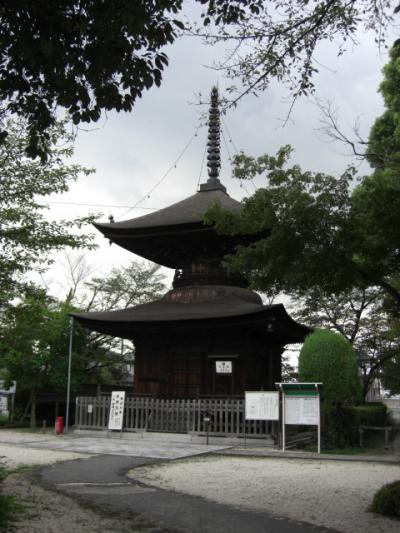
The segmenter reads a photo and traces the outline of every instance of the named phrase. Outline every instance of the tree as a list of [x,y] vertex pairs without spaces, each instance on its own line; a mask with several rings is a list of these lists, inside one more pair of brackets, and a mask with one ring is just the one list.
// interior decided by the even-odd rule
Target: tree
[[25,151],[29,140],[26,133],[27,123],[23,120],[16,120],[5,123],[9,134],[0,147],[0,171],[1,175],[0,186],[0,302],[4,300],[25,273],[33,269],[43,270],[49,263],[49,253],[67,247],[78,248],[91,246],[92,237],[75,231],[93,220],[92,216],[77,218],[72,221],[50,221],[45,216],[46,209],[43,198],[53,193],[68,192],[69,184],[82,175],[87,175],[93,171],[76,164],[67,164],[66,159],[72,156],[73,135],[67,131],[67,123],[57,122],[49,131],[50,140],[48,160],[43,163],[26,158]]
[[[44,290],[36,287],[32,286],[26,288],[23,298],[18,302],[9,304],[2,312],[0,323],[0,359],[2,368],[8,381],[17,380],[19,391],[28,391],[30,395],[30,419],[32,427],[36,425],[36,397],[38,390],[44,387],[50,387],[57,391],[65,391],[66,387],[68,352],[70,329],[70,320],[69,313],[72,308],[49,297]],[[86,352],[86,335],[82,328],[76,327],[73,334],[72,379],[72,389],[82,380],[82,374],[85,366],[84,359]]]
[[[398,178],[398,167],[392,163],[397,159],[398,144],[390,157],[386,166],[378,166],[372,175],[361,178],[357,186],[355,169],[350,167],[338,178],[321,173],[303,172],[298,165],[286,168],[291,151],[289,146],[282,147],[275,157],[266,155],[255,158],[242,153],[234,157],[234,176],[241,179],[250,179],[259,174],[266,174],[266,187],[259,190],[244,202],[243,209],[238,214],[224,213],[216,207],[209,212],[206,218],[209,223],[215,223],[218,231],[230,233],[246,233],[255,235],[255,243],[247,247],[239,247],[236,254],[227,260],[230,267],[243,273],[252,281],[254,287],[263,291],[285,291],[289,293],[316,288],[327,294],[338,294],[355,288],[380,287],[393,302],[396,313],[400,311],[399,261],[398,251],[400,247],[400,192]],[[382,85],[385,89],[385,100],[394,108],[387,110],[396,115],[396,86],[388,76],[395,68],[388,68]],[[398,64],[397,53],[392,53],[392,63]]]
[[383,386],[391,395],[396,395],[400,394],[400,355],[398,351],[392,358],[385,361],[383,368],[382,376],[382,380]]
[[395,335],[391,317],[386,308],[382,291],[376,288],[356,289],[336,295],[323,293],[316,288],[304,293],[298,293],[293,298],[293,308],[291,313],[294,318],[314,328],[320,328],[329,329],[338,333],[350,342],[357,355],[359,366],[362,372],[363,390],[363,397],[365,397],[373,380],[384,376],[386,366],[398,350],[399,342],[399,335]]
[[384,79],[380,86],[380,91],[383,96],[386,109],[382,116],[377,118],[372,128],[370,133],[367,154],[368,161],[373,168],[382,170],[393,169],[398,172],[400,168],[400,97],[399,93],[400,79],[400,41],[397,41],[390,51],[390,61],[384,68]]
[[361,401],[361,388],[356,355],[350,343],[342,336],[327,330],[316,330],[307,336],[299,355],[299,382],[322,382],[323,412],[325,429],[324,434],[327,445],[342,445],[348,442],[346,423],[346,416],[343,410],[343,406],[352,406]]
[[[163,49],[174,41],[184,26],[187,5],[180,0],[138,0],[134,2],[127,0],[73,0],[55,1],[3,0],[0,9],[0,110],[2,115],[16,114],[27,119],[29,141],[26,147],[29,156],[45,159],[48,155],[49,130],[55,122],[57,107],[64,108],[70,113],[75,124],[98,121],[103,110],[130,111],[145,89],[160,85],[163,71],[169,60]],[[322,40],[337,41],[340,54],[344,53],[347,43],[355,44],[357,29],[375,30],[380,45],[386,28],[391,23],[392,3],[388,0],[377,3],[372,0],[349,1],[329,0],[322,2],[303,0],[268,2],[261,0],[195,0],[202,8],[203,28],[196,32],[205,36],[209,44],[220,41],[236,43],[223,67],[231,77],[241,79],[246,85],[245,93],[265,89],[272,78],[287,84],[296,97],[313,89],[312,77],[316,71],[315,49]],[[7,128],[2,128],[0,142],[7,134]]]
[[[286,166],[292,149],[288,146],[281,148],[275,157],[267,155],[256,158],[240,153],[234,160],[234,176],[243,179],[250,179],[259,174],[266,174],[266,185],[245,201],[241,212],[234,214],[225,212],[217,207],[209,210],[205,221],[215,224],[216,229],[223,233],[253,235],[253,245],[238,247],[235,254],[226,258],[227,266],[245,275],[256,289],[273,293],[283,291],[295,297],[305,297],[307,317],[321,326],[327,323],[354,342],[361,360],[369,359],[369,369],[365,366],[365,387],[377,371],[383,372],[398,360],[395,356],[399,349],[400,283],[399,255],[400,241],[399,134],[398,121],[400,105],[398,94],[400,45],[391,50],[391,60],[385,68],[385,77],[381,87],[387,107],[384,115],[383,125],[390,119],[391,128],[385,129],[379,119],[372,130],[367,155],[375,171],[370,175],[358,179],[354,168],[349,168],[338,178],[321,173],[304,172],[298,165]],[[362,311],[366,302],[365,297],[375,293],[379,296],[363,321],[366,327],[360,328]],[[356,321],[346,325],[350,309]],[[320,306],[331,314],[324,316]],[[354,306],[354,295],[361,307]]]
[[[165,288],[164,277],[160,272],[160,266],[146,262],[132,261],[127,267],[113,268],[109,275],[103,278],[97,277],[86,283],[86,294],[80,301],[75,304],[86,311],[106,311],[118,309],[123,309],[152,301],[160,297]],[[104,365],[104,360],[99,359],[97,354],[101,353],[105,356],[108,368],[120,368],[133,363],[134,348],[129,341],[94,332],[90,332],[88,339],[88,348],[93,360],[97,360],[99,366]]]
[[[30,397],[31,426],[36,425],[36,396],[40,389],[49,388],[59,392],[66,391],[67,366],[70,332],[70,313],[79,311],[79,306],[85,310],[108,310],[116,308],[124,308],[153,300],[159,296],[164,287],[163,277],[159,272],[159,266],[146,263],[132,262],[128,267],[113,269],[109,276],[102,278],[95,278],[86,284],[86,293],[80,297],[74,285],[75,292],[69,291],[66,301],[60,301],[48,295],[44,289],[29,285],[19,299],[9,303],[1,309],[0,318],[0,367],[4,370],[7,381],[18,380],[18,391],[29,391]],[[93,332],[89,332],[75,322],[73,327],[72,386],[73,391],[83,384],[93,383],[98,384],[118,382],[127,364],[133,364],[133,348],[130,342]],[[78,266],[82,263],[79,257]]]
[[[254,234],[254,243],[249,246],[239,246],[235,254],[227,258],[228,267],[243,273],[257,290],[290,293],[312,289],[316,287],[327,293],[336,294],[357,287],[378,286],[394,301],[396,308],[400,310],[400,291],[394,280],[398,270],[397,251],[400,247],[400,237],[396,229],[400,223],[400,210],[393,209],[400,200],[400,195],[390,188],[386,191],[384,183],[373,182],[367,178],[354,190],[355,170],[349,167],[339,179],[322,173],[303,172],[298,165],[284,168],[292,149],[287,146],[279,150],[276,157],[266,155],[256,158],[241,154],[235,157],[234,175],[243,179],[266,173],[267,186],[258,190],[244,202],[242,210],[237,213],[227,213],[216,206],[209,210],[205,221],[215,224],[217,231],[233,234]],[[387,211],[378,223],[377,216],[384,208],[378,205],[383,192]]]
[[143,261],[133,261],[126,267],[113,268],[108,276],[102,278],[97,277],[86,283],[87,295],[80,305],[88,311],[103,311],[115,309],[125,309],[132,306],[147,303],[160,297],[165,289],[164,279],[164,275],[160,273],[160,266],[155,264]]
[[400,5],[393,12],[393,3],[388,0],[378,3],[372,0],[349,1],[335,0],[315,1],[311,0],[278,0],[274,2],[253,1],[243,2],[243,10],[239,21],[232,21],[228,0],[216,0],[212,2],[201,0],[202,4],[208,4],[207,12],[203,16],[204,28],[196,26],[192,30],[195,34],[203,36],[207,44],[226,43],[231,47],[223,60],[215,66],[235,82],[240,81],[244,87],[238,89],[234,86],[231,90],[239,90],[234,103],[247,93],[257,93],[266,89],[274,79],[287,86],[294,99],[304,94],[308,94],[314,90],[314,78],[320,65],[318,58],[318,47],[324,40],[336,44],[339,57],[358,43],[357,33],[371,31],[375,33],[378,46],[384,45],[386,31],[393,22],[393,14],[400,10]]
[[[103,276],[91,277],[93,270],[85,254],[80,253],[75,255],[67,253],[64,261],[65,275],[61,284],[64,290],[63,303],[68,306],[76,312],[107,311],[118,309],[125,309],[132,306],[150,302],[160,297],[165,290],[164,275],[160,273],[160,266],[144,261],[133,261],[125,267],[113,268],[109,274]],[[84,368],[86,383],[109,383],[119,382],[126,370],[127,365],[132,365],[134,357],[134,347],[129,340],[113,337],[92,331],[87,331],[85,362]]]
[[[177,29],[182,28],[182,23],[172,17],[181,9],[182,0],[127,1],[67,0],[62,2],[32,1],[24,0],[16,4],[11,0],[5,0],[0,9],[0,98],[3,104],[3,113],[15,113],[28,119],[28,141],[26,149],[28,155],[34,157],[38,155],[44,160],[48,157],[50,130],[56,122],[56,108],[60,106],[69,111],[74,123],[98,121],[103,110],[129,111],[145,89],[149,89],[153,84],[160,85],[162,72],[168,62],[167,55],[159,50],[174,41]],[[4,128],[2,138],[9,130]]]

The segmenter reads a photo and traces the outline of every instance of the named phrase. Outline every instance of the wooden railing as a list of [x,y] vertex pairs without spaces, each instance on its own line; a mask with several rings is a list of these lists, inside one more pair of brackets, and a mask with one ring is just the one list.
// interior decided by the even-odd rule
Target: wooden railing
[[[245,434],[250,437],[261,437],[269,435],[273,432],[272,422],[262,421],[245,420],[243,399],[222,399],[218,398],[200,399],[158,399],[146,397],[132,397],[128,396],[125,401],[124,414],[124,431],[144,431],[203,434],[208,431],[210,435],[221,436],[239,436]],[[75,428],[80,429],[107,429],[111,396],[92,397],[80,396],[76,400]]]

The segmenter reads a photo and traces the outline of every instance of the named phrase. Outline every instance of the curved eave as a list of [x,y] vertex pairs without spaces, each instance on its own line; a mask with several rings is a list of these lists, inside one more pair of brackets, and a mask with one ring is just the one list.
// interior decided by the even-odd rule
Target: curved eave
[[205,245],[209,248],[220,250],[220,254],[232,253],[238,244],[247,244],[253,240],[248,236],[221,236],[217,234],[212,226],[207,226],[201,223],[194,223],[177,226],[154,228],[143,228],[135,230],[122,230],[116,231],[109,227],[104,228],[99,223],[94,226],[100,231],[113,243],[152,262],[174,269],[182,267],[182,261],[185,262],[185,258],[194,259],[197,251]]
[[72,314],[82,325],[94,331],[124,338],[134,339],[138,335],[146,330],[165,330],[173,328],[226,327],[237,325],[245,325],[263,328],[272,325],[274,335],[282,344],[302,342],[310,329],[294,321],[287,313],[283,305],[279,304],[268,306],[257,305],[241,301],[240,303],[233,298],[225,298],[218,302],[206,302],[191,304],[187,304],[158,301],[123,310],[80,314]]
[[181,201],[149,214],[120,222],[108,223],[96,223],[94,226],[107,236],[110,234],[125,234],[133,232],[152,231],[157,231],[161,228],[166,228],[177,227],[183,225],[203,222],[204,215],[209,208],[214,205],[218,205],[225,209],[233,211],[238,211],[243,207],[241,203],[233,199],[227,194],[218,188],[213,190],[201,191]]
[[156,235],[165,236],[188,232],[210,230],[212,226],[207,226],[201,221],[197,221],[193,222],[186,222],[181,224],[143,227],[121,227],[116,223],[93,223],[94,227],[102,233],[103,235],[111,240],[115,238],[124,238]]

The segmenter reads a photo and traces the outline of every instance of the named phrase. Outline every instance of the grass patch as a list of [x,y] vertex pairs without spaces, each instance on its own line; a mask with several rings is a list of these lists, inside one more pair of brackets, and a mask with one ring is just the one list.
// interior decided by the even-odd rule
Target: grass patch
[[[0,492],[0,525],[0,531],[8,531],[9,526],[14,522],[15,522],[18,517],[17,515],[23,512],[24,508],[22,504],[13,496],[9,495],[5,495]],[[0,466],[0,484],[4,481],[8,474],[7,470],[2,466]],[[2,487],[0,486],[0,490],[1,492]]]
[[325,450],[323,450],[323,453],[331,454],[344,455],[356,455],[365,454],[366,452],[367,451],[363,448],[355,447],[347,447],[343,448],[333,448]]
[[[340,455],[360,455],[368,453],[371,453],[371,450],[366,450],[365,448],[355,447],[339,447],[335,448],[328,448],[330,449],[321,448],[321,453],[325,454]],[[317,453],[317,445],[309,445],[304,447],[301,451],[304,451]]]
[[24,509],[22,505],[18,502],[14,496],[8,495],[0,494],[0,531],[7,531],[10,525],[17,519],[17,515],[21,513]]

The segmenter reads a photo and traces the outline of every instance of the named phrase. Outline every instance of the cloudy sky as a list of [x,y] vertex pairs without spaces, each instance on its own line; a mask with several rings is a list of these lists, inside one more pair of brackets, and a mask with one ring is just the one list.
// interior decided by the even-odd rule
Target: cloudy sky
[[[96,173],[82,179],[72,186],[68,194],[51,198],[51,202],[69,202],[69,204],[50,203],[50,214],[55,217],[72,218],[92,212],[103,212],[102,221],[112,214],[117,221],[142,215],[180,200],[196,192],[198,181],[206,181],[206,166],[202,167],[207,132],[204,126],[199,129],[203,107],[195,104],[199,92],[207,99],[212,85],[218,84],[221,94],[231,82],[209,66],[223,55],[223,50],[216,47],[206,47],[197,39],[188,37],[179,40],[167,50],[170,60],[161,87],[150,90],[137,103],[133,112],[129,114],[110,113],[106,119],[94,126],[91,132],[82,131],[78,133],[74,159],[82,165],[95,168]],[[239,149],[253,155],[273,153],[283,144],[291,144],[295,150],[293,160],[306,169],[317,170],[339,175],[351,161],[343,147],[327,142],[319,131],[320,111],[312,100],[304,99],[298,102],[287,125],[282,128],[282,119],[286,116],[290,103],[284,90],[275,83],[269,89],[257,97],[247,96],[223,118],[223,131],[227,144],[221,143],[223,160],[221,178],[231,196],[238,200],[254,191],[254,184],[248,183],[243,187],[230,176],[229,156]],[[373,35],[359,35],[361,44],[340,58],[336,58],[334,44],[325,44],[319,50],[320,72],[315,80],[318,98],[331,100],[338,113],[342,124],[349,132],[358,117],[362,133],[366,136],[373,121],[383,110],[382,99],[377,89],[382,77],[382,68],[388,59],[387,53],[378,50],[373,41]],[[133,256],[98,236],[99,249],[95,252],[88,252],[88,261],[93,264],[97,274],[106,273],[113,266],[126,265]],[[59,270],[53,269],[46,278],[51,284],[61,275]],[[255,186],[263,186],[261,178]],[[137,204],[136,208],[126,213],[128,209]],[[368,172],[366,166],[359,171]],[[73,204],[99,204],[94,206]]]

